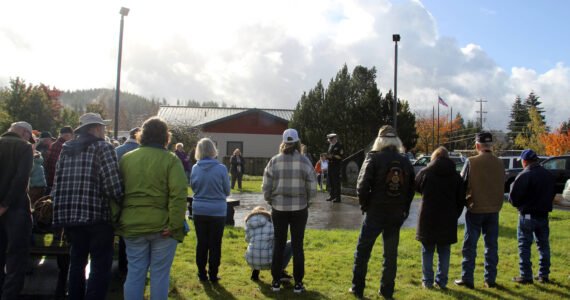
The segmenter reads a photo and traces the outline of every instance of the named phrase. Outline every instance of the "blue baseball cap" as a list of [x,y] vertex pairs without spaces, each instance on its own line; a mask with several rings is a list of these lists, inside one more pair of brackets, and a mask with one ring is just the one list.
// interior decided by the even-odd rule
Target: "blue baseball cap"
[[523,151],[519,159],[530,161],[536,160],[538,158],[536,152],[530,149],[527,149]]

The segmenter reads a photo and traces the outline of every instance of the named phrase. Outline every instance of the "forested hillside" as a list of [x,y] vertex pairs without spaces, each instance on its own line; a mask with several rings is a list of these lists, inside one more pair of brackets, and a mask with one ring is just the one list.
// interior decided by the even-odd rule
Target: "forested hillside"
[[[96,89],[69,91],[64,91],[58,99],[63,105],[71,108],[80,114],[88,111],[100,113],[105,119],[114,119],[115,97],[115,89],[101,89]],[[134,127],[141,126],[143,121],[152,116],[157,114],[160,104],[158,99],[148,99],[141,96],[125,92],[121,92],[120,96],[119,123],[119,130],[128,130]]]

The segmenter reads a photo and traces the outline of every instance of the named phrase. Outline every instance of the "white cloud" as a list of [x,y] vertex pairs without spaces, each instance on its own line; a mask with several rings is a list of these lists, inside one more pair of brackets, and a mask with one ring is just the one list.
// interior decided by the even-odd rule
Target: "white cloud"
[[393,4],[386,0],[366,0],[268,1],[262,0],[226,1],[172,1],[166,2],[125,0],[120,3],[113,1],[100,1],[87,4],[71,0],[54,2],[24,0],[20,1],[5,1],[0,4],[0,86],[5,86],[10,78],[19,76],[29,82],[42,82],[63,89],[115,87],[120,4],[132,9],[125,19],[121,89],[149,97],[164,97],[173,103],[178,99],[215,100],[239,106],[293,108],[303,92],[313,88],[320,79],[325,85],[346,62],[351,71],[357,64],[377,68],[379,89],[384,93],[393,88],[394,46],[391,34],[400,33],[398,72],[398,96],[410,101],[413,110],[430,113],[439,93],[452,106],[454,113],[459,111],[467,118],[477,118],[477,99],[486,100],[484,110],[488,111],[488,126],[501,129],[506,126],[511,105],[517,94],[524,98],[532,91],[541,97],[550,125],[556,125],[570,116],[570,109],[567,98],[570,93],[570,70],[563,61],[542,75],[523,67],[505,71],[478,44],[459,45],[453,37],[439,36],[436,20],[419,1],[415,0]]

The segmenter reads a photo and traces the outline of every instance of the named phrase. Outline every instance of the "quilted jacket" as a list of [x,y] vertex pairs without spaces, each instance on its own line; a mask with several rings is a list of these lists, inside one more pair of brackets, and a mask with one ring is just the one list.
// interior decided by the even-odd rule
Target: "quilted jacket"
[[274,229],[271,221],[269,212],[257,212],[248,216],[246,223],[246,240],[249,244],[245,256],[247,262],[253,269],[260,270],[266,270],[271,268],[273,251]]

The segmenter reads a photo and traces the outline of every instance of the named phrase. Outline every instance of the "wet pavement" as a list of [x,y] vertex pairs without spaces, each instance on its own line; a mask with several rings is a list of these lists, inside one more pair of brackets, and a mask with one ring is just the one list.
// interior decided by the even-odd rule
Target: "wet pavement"
[[[316,201],[309,207],[309,217],[307,223],[307,228],[312,229],[360,229],[364,216],[361,211],[357,199],[343,196],[341,203],[334,203],[325,201],[329,194],[319,192]],[[244,227],[244,219],[251,210],[257,206],[263,206],[270,211],[270,206],[264,201],[262,193],[243,193],[241,194],[231,194],[230,198],[240,200],[240,205],[235,208],[235,214],[234,218],[236,227]],[[417,224],[418,210],[420,202],[420,198],[415,198],[412,203],[409,216],[401,228],[416,228]],[[464,213],[459,219],[459,224],[465,224]]]

